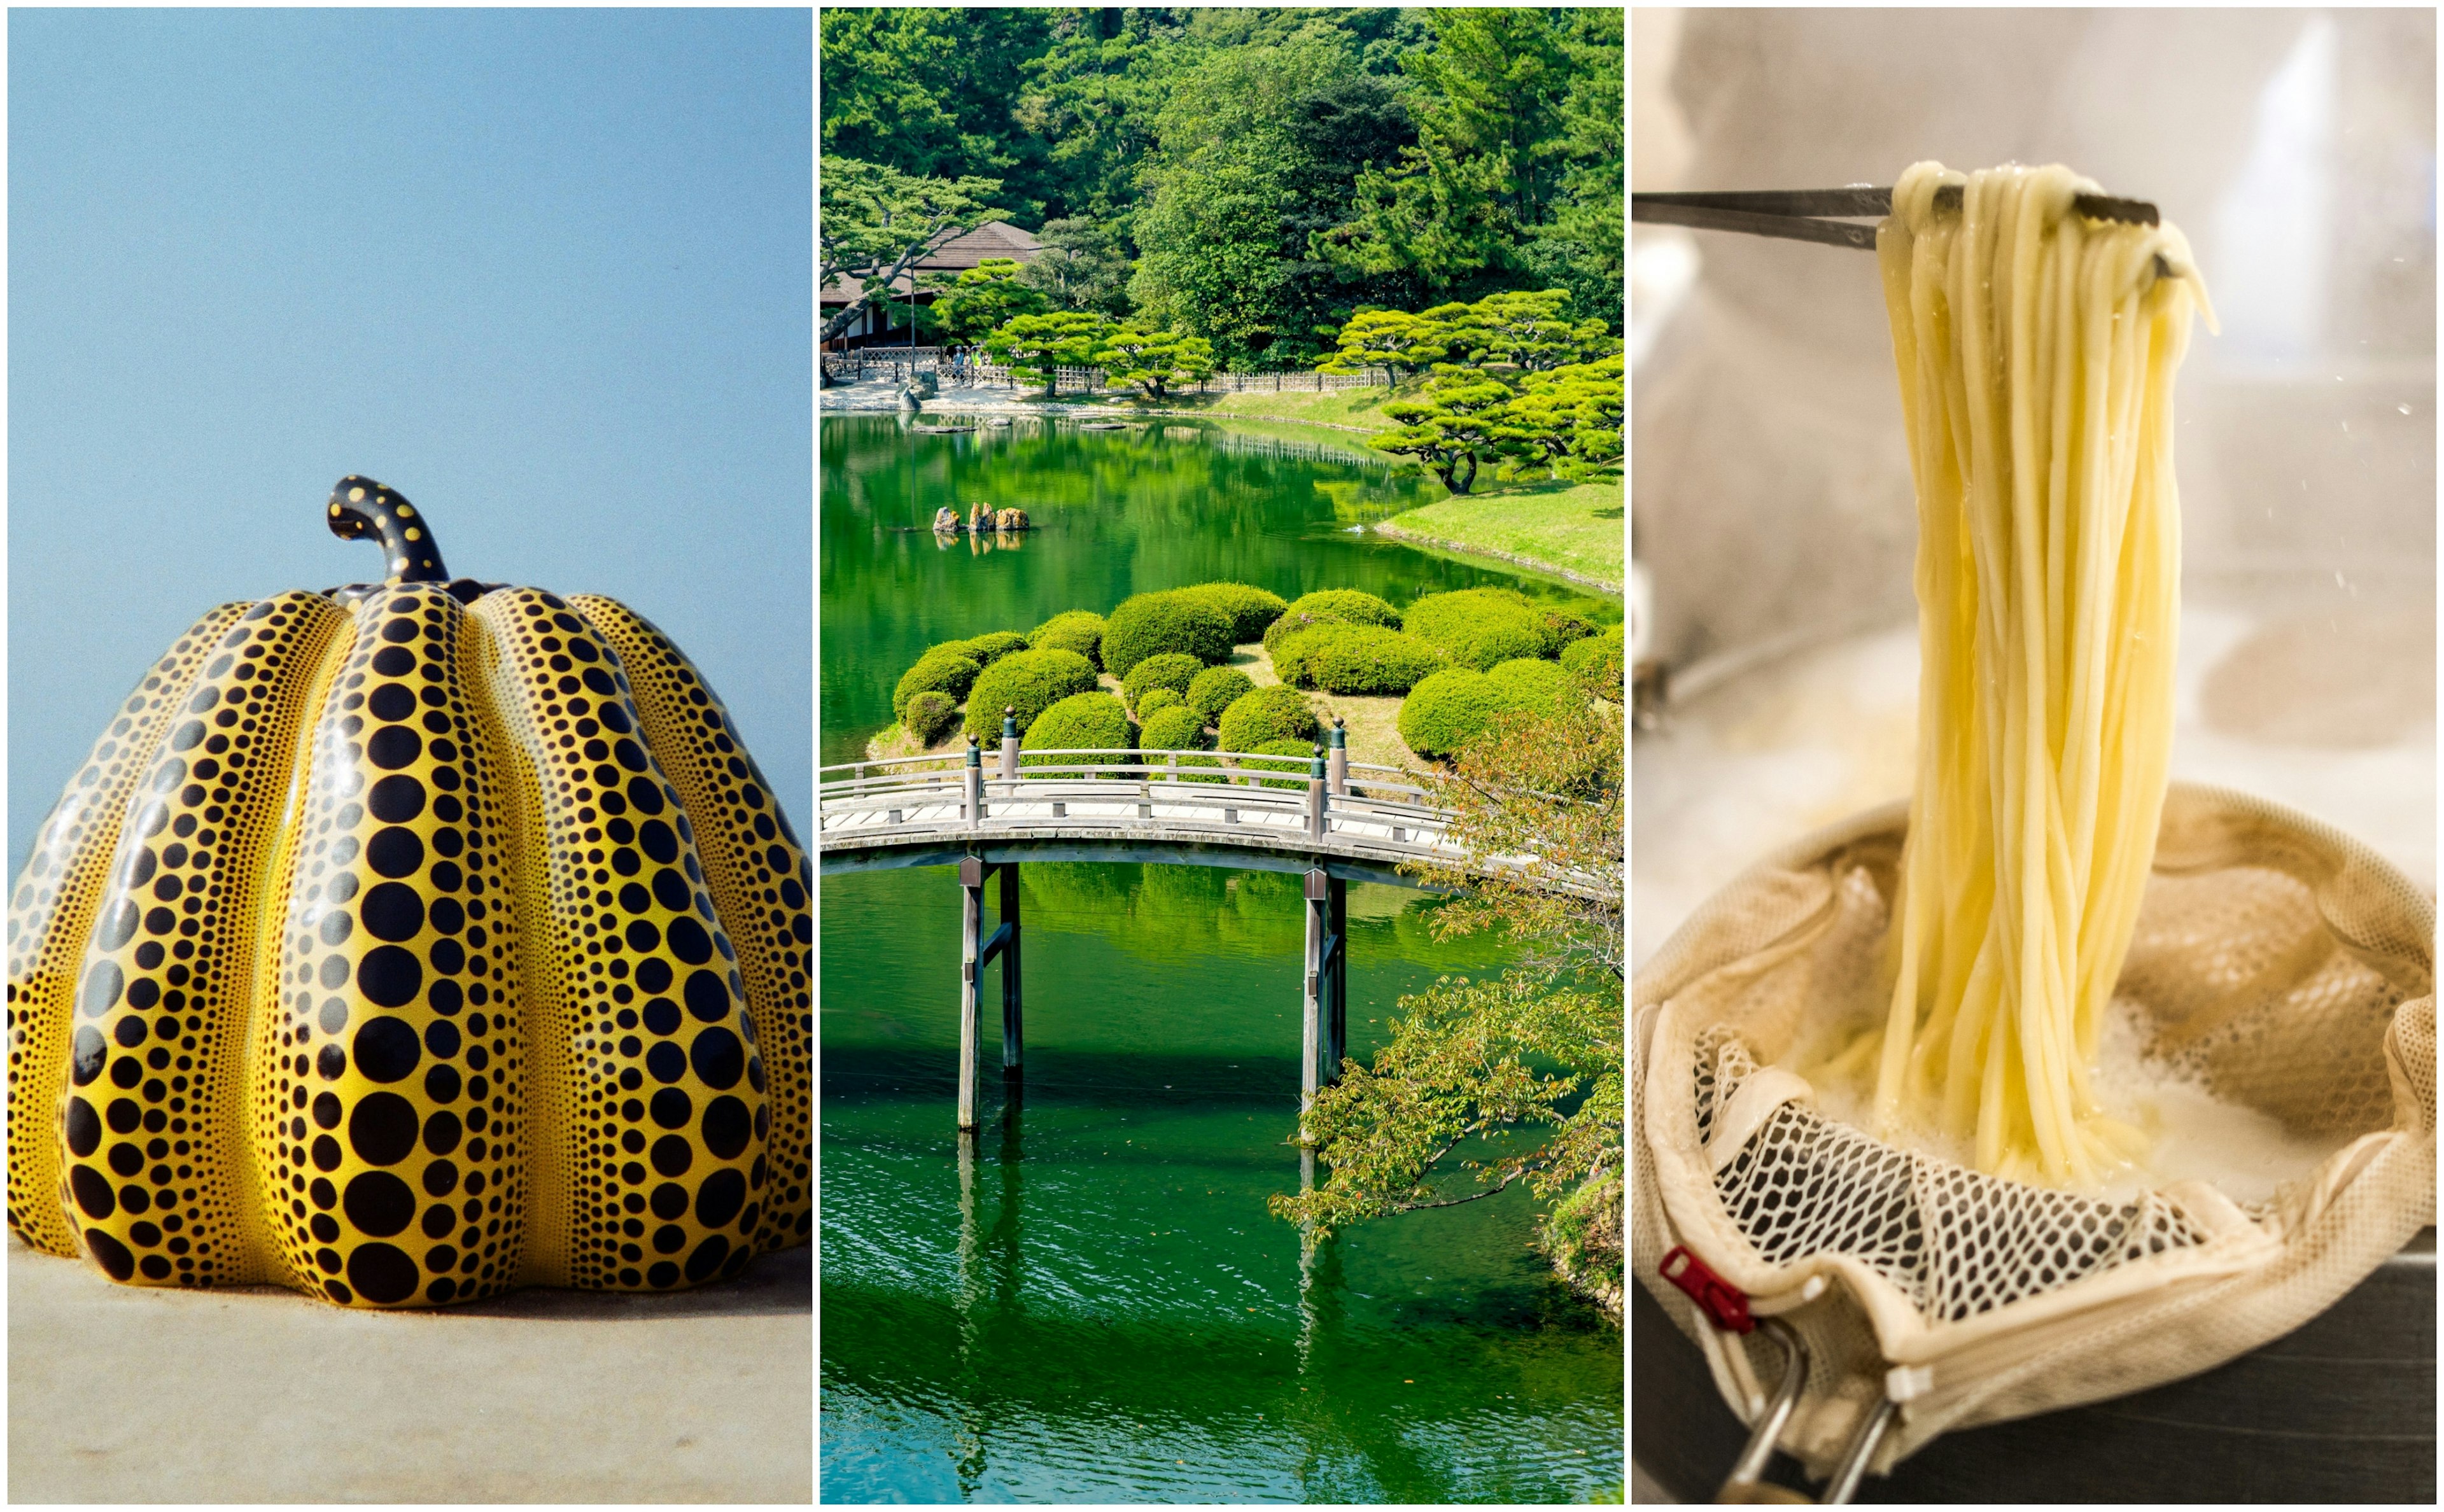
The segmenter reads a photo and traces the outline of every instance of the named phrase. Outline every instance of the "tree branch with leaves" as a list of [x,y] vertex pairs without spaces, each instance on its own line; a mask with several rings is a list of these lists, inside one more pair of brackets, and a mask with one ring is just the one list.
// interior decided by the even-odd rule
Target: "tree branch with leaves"
[[[1428,776],[1430,801],[1450,810],[1454,858],[1408,866],[1426,886],[1456,892],[1432,918],[1438,939],[1495,931],[1523,950],[1520,962],[1490,981],[1449,977],[1401,1001],[1389,1041],[1367,1065],[1346,1061],[1340,1082],[1319,1090],[1304,1130],[1325,1171],[1314,1189],[1269,1198],[1271,1212],[1325,1233],[1353,1222],[1482,1200],[1523,1182],[1541,1198],[1604,1196],[1620,1181],[1623,1158],[1624,732],[1619,705],[1598,702],[1546,714],[1510,714],[1464,750],[1454,771]],[[1571,1245],[1618,1253],[1620,1237],[1572,1234]]]

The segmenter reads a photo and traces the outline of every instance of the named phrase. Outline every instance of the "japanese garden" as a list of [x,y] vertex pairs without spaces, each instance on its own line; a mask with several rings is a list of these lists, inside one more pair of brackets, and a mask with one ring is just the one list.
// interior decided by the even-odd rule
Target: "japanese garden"
[[1618,9],[893,9],[822,11],[820,558],[820,1479],[824,1501],[1601,1502],[1622,1495],[1622,17]]

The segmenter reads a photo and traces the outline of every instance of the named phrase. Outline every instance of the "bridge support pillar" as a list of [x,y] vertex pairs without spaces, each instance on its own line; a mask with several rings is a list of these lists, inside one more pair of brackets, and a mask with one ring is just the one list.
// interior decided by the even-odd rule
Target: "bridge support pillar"
[[995,936],[1001,943],[1003,1002],[1003,1069],[1006,1077],[1015,1076],[1022,1068],[1023,1030],[1019,873],[1016,862],[999,862],[999,903],[1001,926]]
[[[1003,1064],[1006,1077],[1019,1070],[1022,1034],[1018,877],[1015,862],[990,863],[972,854],[958,862],[962,902],[962,958],[960,1009],[960,1062],[958,1091],[958,1127],[965,1132],[978,1128],[976,1084],[981,1035],[981,972],[999,957],[1003,968]],[[984,889],[989,875],[1000,872],[1001,922],[988,938],[983,931]]]
[[1319,1087],[1338,1081],[1346,1039],[1346,882],[1315,866],[1305,875],[1305,930],[1302,1059],[1302,1113],[1310,1109]]

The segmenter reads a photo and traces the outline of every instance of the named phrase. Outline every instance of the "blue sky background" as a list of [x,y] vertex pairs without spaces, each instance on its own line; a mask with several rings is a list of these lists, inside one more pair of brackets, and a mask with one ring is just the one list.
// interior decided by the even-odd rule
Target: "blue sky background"
[[19,10],[9,15],[9,856],[13,876],[48,807],[143,669],[213,603],[380,577],[380,552],[329,535],[322,506],[338,477],[359,471],[392,485],[425,512],[454,574],[619,598],[669,632],[722,694],[803,838],[812,812],[811,26],[807,10]]

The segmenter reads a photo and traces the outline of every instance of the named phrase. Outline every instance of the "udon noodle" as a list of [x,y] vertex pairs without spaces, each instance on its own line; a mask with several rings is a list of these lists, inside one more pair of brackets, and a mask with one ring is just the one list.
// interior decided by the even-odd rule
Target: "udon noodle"
[[[1922,162],[1901,175],[1878,243],[1917,500],[1921,672],[1916,775],[1892,938],[1893,992],[1883,1024],[1840,1057],[1859,1079],[1874,1067],[1874,1119],[1885,1134],[1912,1126],[1967,1143],[1979,1170],[2058,1185],[2089,1185],[2141,1154],[2144,1139],[2099,1103],[2093,1077],[2106,1006],[2133,933],[2165,792],[2172,727],[2180,532],[2173,454],[2173,382],[2203,294],[2177,230],[2086,218],[2073,196],[2101,191],[2059,166],[1957,174]],[[1957,209],[1936,205],[1944,185],[1962,186]]]

